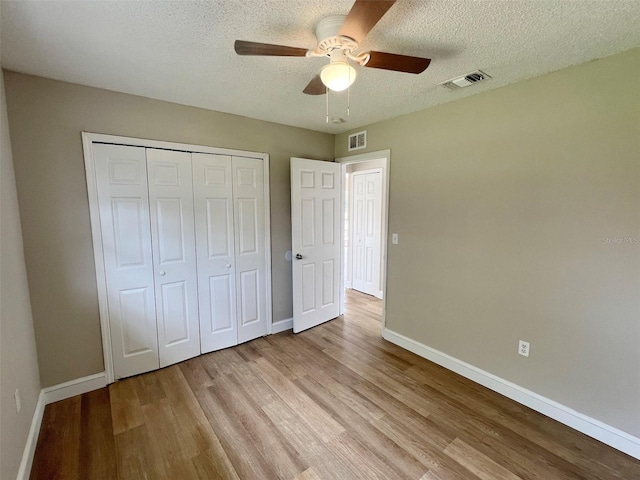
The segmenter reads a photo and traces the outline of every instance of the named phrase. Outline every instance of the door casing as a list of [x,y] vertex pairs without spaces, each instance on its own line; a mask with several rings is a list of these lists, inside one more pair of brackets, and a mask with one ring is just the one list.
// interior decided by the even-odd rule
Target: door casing
[[[347,166],[352,164],[365,162],[375,160],[384,160],[382,170],[384,177],[382,180],[383,189],[382,200],[382,210],[383,216],[381,229],[382,233],[381,248],[383,274],[381,287],[383,294],[382,327],[383,331],[386,325],[387,277],[387,261],[388,240],[389,234],[388,230],[389,198],[389,180],[391,153],[389,149],[338,158],[334,160],[342,165],[342,193],[341,206],[342,204],[341,216],[342,245],[344,245],[344,216],[345,192],[344,188],[346,181]],[[344,256],[344,247],[341,250],[341,260],[340,293],[341,297],[340,302],[340,314],[344,314],[345,310],[344,305],[344,293],[345,287],[344,283],[346,263]]]

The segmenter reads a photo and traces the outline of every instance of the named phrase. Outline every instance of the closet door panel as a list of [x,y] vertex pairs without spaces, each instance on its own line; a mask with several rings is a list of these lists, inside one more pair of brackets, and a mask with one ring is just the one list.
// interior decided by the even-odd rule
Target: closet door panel
[[196,240],[201,339],[201,352],[205,353],[238,344],[238,333],[236,307],[236,279],[232,172],[230,155],[192,154]]
[[95,164],[107,290],[107,303],[115,379],[123,378],[159,368],[153,269],[146,165],[145,148],[103,144],[93,144]]
[[232,160],[233,172],[233,195],[235,215],[236,259],[236,288],[238,293],[237,304],[239,324],[238,329],[238,342],[241,343],[265,335],[267,331],[266,318],[266,281],[265,226],[264,183],[263,162],[258,159],[233,156]]
[[194,219],[191,153],[163,150],[147,149],[147,160],[154,271],[160,367],[170,365],[198,355],[200,351],[200,338],[198,312]]

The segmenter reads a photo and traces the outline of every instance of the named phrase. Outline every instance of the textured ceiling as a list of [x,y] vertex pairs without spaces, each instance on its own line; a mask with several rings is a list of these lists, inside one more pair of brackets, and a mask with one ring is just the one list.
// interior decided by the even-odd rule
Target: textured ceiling
[[[66,2],[50,1],[1,1],[2,66],[6,69],[317,130],[336,133],[467,96],[573,65],[640,46],[640,0],[481,0],[399,0],[365,39],[361,48],[433,58],[431,65],[423,74],[415,75],[358,67],[358,77],[351,90],[351,116],[346,115],[346,94],[330,94],[330,116],[346,118],[346,124],[325,124],[325,96],[307,96],[300,92],[327,60],[320,58],[239,57],[233,51],[233,41],[239,39],[309,48],[315,47],[314,26],[325,15],[347,14],[353,0],[286,0],[138,1],[81,1]],[[494,79],[456,92],[443,88],[438,83],[480,68]]]

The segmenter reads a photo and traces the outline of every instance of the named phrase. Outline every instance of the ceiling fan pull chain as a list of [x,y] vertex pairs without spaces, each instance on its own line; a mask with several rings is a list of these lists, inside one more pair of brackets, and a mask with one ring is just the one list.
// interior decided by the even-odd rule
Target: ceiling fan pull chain
[[351,71],[349,69],[349,85],[347,88],[347,116],[350,116],[350,92],[351,80],[350,75]]
[[329,121],[329,90],[330,89],[326,88],[326,122],[328,125]]

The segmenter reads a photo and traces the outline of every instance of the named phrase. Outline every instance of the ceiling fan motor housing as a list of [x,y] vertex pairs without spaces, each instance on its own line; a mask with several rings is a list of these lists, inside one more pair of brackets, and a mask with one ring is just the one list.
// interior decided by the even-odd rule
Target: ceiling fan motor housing
[[354,52],[358,49],[359,45],[354,39],[343,35],[338,35],[346,17],[343,15],[335,15],[322,18],[316,26],[316,36],[318,41],[318,45],[315,50],[309,50],[306,56],[330,56],[333,62],[336,57],[344,58],[345,56],[349,59],[361,65],[365,65],[369,59],[369,54],[363,53],[356,55]]
[[316,37],[320,46],[323,42],[328,41],[331,43],[332,38],[338,38],[338,34],[343,24],[346,17],[343,15],[332,15],[334,16],[323,17],[318,23],[316,27]]

